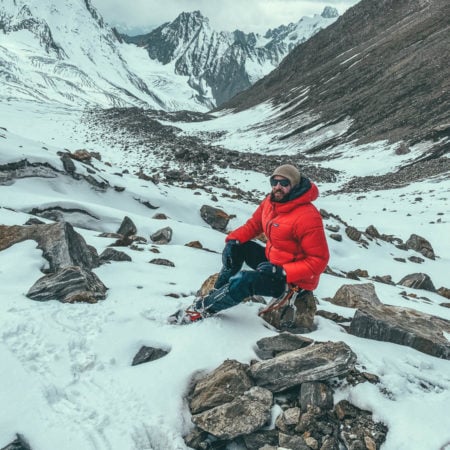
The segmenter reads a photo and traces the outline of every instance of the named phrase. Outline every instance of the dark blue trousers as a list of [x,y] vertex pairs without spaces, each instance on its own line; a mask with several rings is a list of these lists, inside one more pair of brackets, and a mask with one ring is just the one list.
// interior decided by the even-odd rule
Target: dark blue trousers
[[[246,298],[255,295],[278,297],[284,292],[286,286],[285,281],[278,279],[271,274],[255,271],[256,267],[262,262],[267,261],[264,247],[252,241],[233,247],[232,260],[232,266],[223,265],[215,285],[215,289],[195,305],[198,309],[202,308],[208,312],[214,313],[236,305]],[[240,270],[245,262],[252,270]]]

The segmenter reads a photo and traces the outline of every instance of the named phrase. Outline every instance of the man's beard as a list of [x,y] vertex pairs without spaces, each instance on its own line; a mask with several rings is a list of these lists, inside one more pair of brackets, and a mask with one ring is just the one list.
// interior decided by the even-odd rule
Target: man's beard
[[[286,201],[286,195],[288,194],[284,194],[284,191],[280,190],[275,190],[277,191],[272,191],[271,194],[270,199],[271,197],[271,201],[276,202],[282,202]],[[279,196],[275,196],[276,193],[280,193],[283,195]]]

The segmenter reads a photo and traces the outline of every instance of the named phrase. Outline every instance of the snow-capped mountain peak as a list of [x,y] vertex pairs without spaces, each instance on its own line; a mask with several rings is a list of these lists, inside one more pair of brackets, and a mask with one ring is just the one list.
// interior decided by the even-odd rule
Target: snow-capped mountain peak
[[278,66],[282,59],[297,45],[303,42],[320,30],[334,22],[338,16],[336,8],[326,7],[321,15],[301,18],[297,23],[292,23],[269,30],[263,35],[236,30],[232,32],[218,32],[210,28],[209,20],[198,11],[181,13],[173,22],[166,23],[147,34],[133,37],[124,36],[125,40],[146,49],[150,58],[165,64],[174,64],[175,73],[189,77],[189,85],[198,91],[201,98],[212,106],[219,105],[250,86]]

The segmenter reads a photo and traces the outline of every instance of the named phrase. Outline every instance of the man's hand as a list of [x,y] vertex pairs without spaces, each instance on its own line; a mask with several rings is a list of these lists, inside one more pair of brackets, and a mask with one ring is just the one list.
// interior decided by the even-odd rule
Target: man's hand
[[270,274],[275,278],[286,281],[286,274],[283,268],[280,266],[275,265],[267,261],[268,262],[263,262],[258,265],[256,269],[258,271],[262,273]]
[[222,261],[223,265],[227,268],[231,268],[233,265],[233,249],[240,244],[238,240],[231,240],[226,243],[226,244],[222,253]]

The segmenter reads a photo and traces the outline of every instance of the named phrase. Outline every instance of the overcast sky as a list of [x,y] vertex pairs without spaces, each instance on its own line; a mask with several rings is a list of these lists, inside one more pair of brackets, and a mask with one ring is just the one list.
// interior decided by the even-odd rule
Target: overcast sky
[[210,19],[211,27],[217,31],[231,31],[239,29],[245,32],[264,32],[268,29],[292,22],[296,22],[302,17],[321,13],[326,5],[336,7],[340,15],[352,5],[356,4],[358,0],[255,0],[133,0],[129,2],[122,0],[90,0],[109,24],[131,34],[135,33],[146,32],[166,22],[174,20],[181,12],[199,10]]

